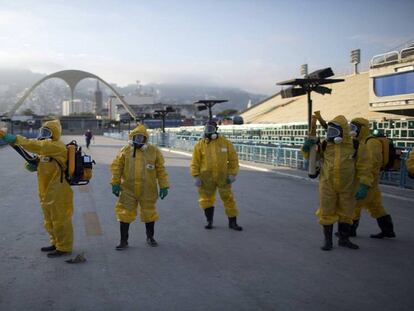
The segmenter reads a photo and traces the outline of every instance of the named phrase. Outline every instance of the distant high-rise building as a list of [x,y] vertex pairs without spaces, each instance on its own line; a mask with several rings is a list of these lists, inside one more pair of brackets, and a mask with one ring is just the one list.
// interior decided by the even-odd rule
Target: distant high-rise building
[[97,88],[95,92],[94,91],[95,99],[95,112],[97,115],[101,115],[102,114],[103,104],[103,98],[102,93],[99,86],[99,81],[97,81]]
[[92,113],[92,102],[84,102],[79,99],[74,99],[73,101],[71,100],[67,100],[62,102],[62,115],[65,116],[75,115],[79,114]]

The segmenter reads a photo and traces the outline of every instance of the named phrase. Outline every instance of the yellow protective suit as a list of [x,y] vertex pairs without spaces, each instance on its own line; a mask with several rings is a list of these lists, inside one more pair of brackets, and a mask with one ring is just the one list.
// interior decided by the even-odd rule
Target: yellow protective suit
[[[159,188],[169,188],[168,175],[164,166],[164,159],[162,153],[157,147],[147,143],[142,149],[136,149],[134,159],[134,146],[128,145],[122,148],[112,163],[111,168],[112,176],[111,185],[120,185],[121,191],[115,210],[118,221],[126,223],[131,223],[136,219],[138,207],[140,207],[140,215],[141,221],[146,223],[155,221],[159,219],[159,215],[156,209],[156,203],[158,196],[157,180]],[[130,140],[135,134],[141,134],[146,136],[148,142],[148,133],[144,125],[138,125],[129,135]]]
[[[387,213],[383,206],[382,201],[381,193],[379,188],[380,170],[383,163],[383,151],[381,142],[374,138],[367,140],[370,136],[369,129],[369,120],[362,118],[356,118],[351,121],[362,125],[360,132],[357,138],[359,142],[358,153],[362,156],[369,158],[369,169],[372,175],[372,181],[367,196],[362,200],[357,201],[356,207],[355,207],[353,220],[358,220],[360,217],[362,208],[366,208],[372,217],[376,219],[387,215]],[[364,183],[362,180],[360,183]]]
[[232,192],[231,185],[226,182],[229,175],[237,175],[239,168],[238,157],[233,145],[229,140],[222,136],[218,136],[218,138],[210,141],[206,138],[199,141],[194,147],[192,159],[190,166],[190,174],[194,177],[198,176],[201,180],[201,187],[199,187],[199,206],[204,209],[214,206],[217,188],[223,203],[227,217],[234,217],[238,216],[238,211],[234,197]]
[[[70,186],[63,176],[67,165],[67,149],[65,144],[60,140],[61,134],[61,126],[59,120],[53,120],[44,123],[43,127],[47,128],[51,131],[53,135],[52,139],[40,140],[27,139],[21,136],[17,136],[16,145],[20,145],[27,151],[38,154],[40,159],[37,170],[38,178],[38,187],[41,207],[44,215],[44,226],[50,237],[50,241],[51,245],[55,245],[56,249],[63,252],[68,252],[72,251],[73,241],[73,229],[72,225],[73,205],[73,192]],[[63,167],[61,168],[57,162]]]
[[[339,144],[327,143],[325,150],[321,149],[319,154],[321,162],[321,166],[319,186],[320,206],[316,213],[319,218],[319,223],[324,226],[333,224],[337,222],[346,223],[352,225],[354,208],[356,203],[355,195],[358,184],[358,180],[363,183],[369,186],[373,183],[369,168],[369,160],[365,155],[357,153],[356,159],[355,157],[356,151],[353,145],[352,139],[349,135],[349,126],[345,117],[341,115],[334,118],[332,122],[339,124],[343,130],[343,142]],[[309,153],[304,152],[303,152],[306,159]]]
[[406,162],[406,166],[409,174],[413,176],[414,176],[414,148],[410,153]]

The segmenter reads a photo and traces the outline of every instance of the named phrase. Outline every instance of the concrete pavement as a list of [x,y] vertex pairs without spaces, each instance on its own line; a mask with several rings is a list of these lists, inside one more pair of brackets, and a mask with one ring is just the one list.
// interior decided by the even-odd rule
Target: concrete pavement
[[38,249],[48,244],[38,203],[36,176],[23,169],[23,160],[9,147],[0,148],[0,237],[0,310],[235,310],[414,310],[414,304],[414,203],[411,191],[389,190],[391,195],[384,198],[385,205],[394,218],[397,240],[371,240],[368,235],[378,231],[375,221],[363,213],[358,237],[353,240],[362,248],[356,251],[336,247],[330,252],[322,252],[319,248],[322,242],[322,232],[314,214],[318,204],[317,183],[289,176],[296,172],[283,170],[284,175],[243,168],[234,187],[240,211],[239,224],[245,228],[243,232],[229,231],[221,203],[217,204],[214,230],[204,230],[204,215],[197,205],[197,194],[188,172],[189,158],[184,155],[164,152],[171,183],[170,195],[158,204],[161,217],[155,228],[159,248],[149,248],[145,242],[145,225],[136,221],[130,228],[130,248],[122,253],[113,250],[119,239],[119,227],[113,211],[116,198],[111,194],[109,164],[124,142],[97,137],[90,151],[97,162],[91,185],[75,188],[75,245],[74,254],[84,252],[88,262],[71,266],[62,259],[49,259]]

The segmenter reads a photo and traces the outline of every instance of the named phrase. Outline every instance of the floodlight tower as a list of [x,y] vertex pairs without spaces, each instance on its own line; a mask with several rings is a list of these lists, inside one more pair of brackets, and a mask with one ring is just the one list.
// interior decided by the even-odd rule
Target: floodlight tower
[[351,62],[354,66],[354,74],[358,74],[358,64],[360,63],[361,55],[361,51],[360,49],[356,49],[351,51]]
[[221,103],[228,102],[228,100],[200,100],[196,102],[193,103],[197,106],[198,111],[209,110],[209,121],[213,120],[212,119],[212,107],[217,104]]
[[311,118],[313,113],[312,109],[312,105],[311,92],[314,91],[318,93],[323,95],[327,94],[331,94],[332,90],[322,85],[327,84],[331,84],[345,81],[342,79],[326,79],[334,75],[333,70],[329,67],[327,68],[321,69],[313,72],[307,75],[303,78],[294,79],[281,82],[277,83],[277,85],[290,85],[291,87],[281,91],[282,98],[287,98],[299,96],[307,94],[308,106],[308,131],[312,130],[311,129]]

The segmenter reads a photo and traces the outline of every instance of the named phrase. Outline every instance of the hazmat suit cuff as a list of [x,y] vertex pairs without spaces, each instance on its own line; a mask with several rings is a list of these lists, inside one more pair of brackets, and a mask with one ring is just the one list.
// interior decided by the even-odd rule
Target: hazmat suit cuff
[[110,184],[113,185],[120,185],[121,183],[119,179],[116,179],[114,178],[112,179]]
[[19,145],[20,145],[24,147],[24,146],[29,140],[26,138],[22,136],[18,135],[16,135],[16,143],[14,144]]
[[368,178],[361,178],[359,179],[360,183],[361,184],[365,185],[370,188],[372,187],[372,181]]
[[309,152],[304,151],[303,147],[302,146],[301,151],[303,156],[305,160],[308,160],[309,158]]

